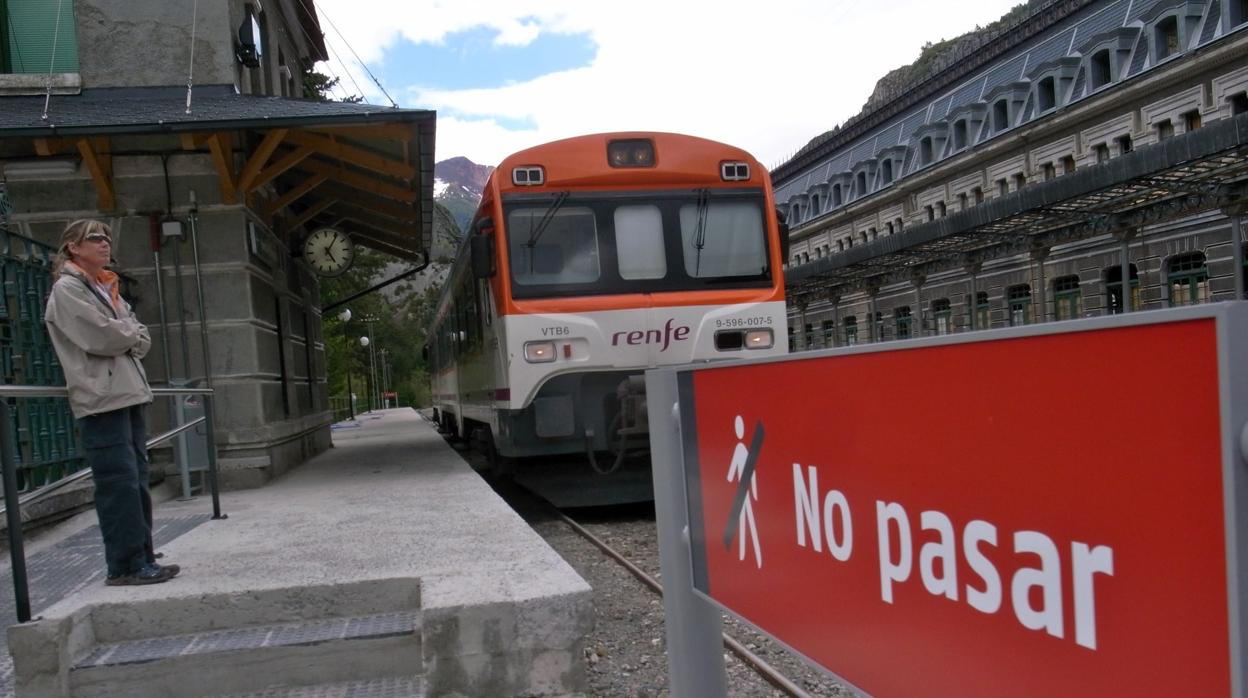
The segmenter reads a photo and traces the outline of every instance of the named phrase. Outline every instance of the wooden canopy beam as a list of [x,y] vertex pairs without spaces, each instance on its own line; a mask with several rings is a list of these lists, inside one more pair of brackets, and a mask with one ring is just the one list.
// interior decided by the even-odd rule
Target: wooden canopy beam
[[313,175],[290,189],[268,204],[266,211],[266,216],[272,216],[318,187],[329,179],[327,175]]
[[288,129],[279,128],[267,132],[261,142],[250,156],[239,177],[238,190],[245,195],[254,189],[253,183],[269,159],[288,133]]
[[316,151],[309,147],[300,147],[285,154],[274,163],[260,172],[254,179],[251,185],[253,189],[262,186],[300,163],[312,155]]
[[418,197],[417,192],[409,188],[391,184],[315,160],[308,159],[299,163],[298,168],[317,174],[325,174],[332,180],[354,188],[386,198],[410,204],[415,202]]
[[113,179],[112,160],[108,138],[81,138],[76,141],[77,149],[88,169],[96,186],[98,207],[101,212],[110,212],[116,209],[116,195]]
[[417,173],[415,168],[407,164],[361,148],[334,141],[329,137],[305,131],[292,131],[288,137],[290,141],[302,146],[307,146],[326,156],[386,175],[407,181],[416,178]]
[[396,244],[388,241],[388,237],[381,234],[374,230],[364,229],[356,229],[351,231],[351,237],[359,241],[366,246],[391,255],[416,263],[424,261],[419,254],[402,245]]
[[285,225],[287,231],[293,231],[301,227],[313,218],[323,212],[338,201],[332,198],[327,198],[314,203]]
[[418,213],[413,208],[365,194],[356,189],[333,183],[329,183],[324,188],[325,193],[336,198],[345,203],[366,210],[374,212],[401,222],[418,223],[419,219]]
[[197,150],[203,147],[215,133],[211,132],[187,132],[181,134],[180,138],[183,150]]
[[34,141],[35,150],[38,155],[44,157],[56,155],[70,148],[76,148],[76,143],[68,139],[58,138],[35,138]]
[[229,134],[219,132],[211,135],[207,140],[214,165],[217,171],[220,184],[223,204],[237,204],[237,189],[232,160],[233,154],[230,145],[227,141]]

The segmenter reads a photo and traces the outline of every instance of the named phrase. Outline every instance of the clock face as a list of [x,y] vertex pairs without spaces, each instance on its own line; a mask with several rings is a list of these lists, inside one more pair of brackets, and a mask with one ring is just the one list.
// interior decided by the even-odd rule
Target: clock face
[[355,249],[353,243],[347,235],[341,231],[330,228],[323,228],[315,231],[306,238],[303,245],[303,256],[316,272],[325,276],[336,276],[346,271],[352,265]]

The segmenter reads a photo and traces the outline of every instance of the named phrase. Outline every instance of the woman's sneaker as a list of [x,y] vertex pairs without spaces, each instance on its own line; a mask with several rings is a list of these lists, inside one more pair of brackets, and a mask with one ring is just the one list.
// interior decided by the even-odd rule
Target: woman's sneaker
[[177,565],[161,566],[154,563],[149,563],[136,572],[131,574],[107,577],[105,583],[109,586],[144,585],[162,583],[174,577],[181,570]]

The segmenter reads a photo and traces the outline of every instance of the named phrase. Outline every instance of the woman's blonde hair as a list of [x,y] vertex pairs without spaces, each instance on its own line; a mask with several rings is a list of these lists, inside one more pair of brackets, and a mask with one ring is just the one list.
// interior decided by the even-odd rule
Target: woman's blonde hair
[[72,254],[69,249],[70,244],[81,244],[87,236],[93,233],[102,232],[111,239],[112,235],[111,228],[106,224],[100,221],[92,219],[79,219],[68,224],[61,237],[60,244],[52,268],[53,275],[57,275],[65,263],[72,260]]

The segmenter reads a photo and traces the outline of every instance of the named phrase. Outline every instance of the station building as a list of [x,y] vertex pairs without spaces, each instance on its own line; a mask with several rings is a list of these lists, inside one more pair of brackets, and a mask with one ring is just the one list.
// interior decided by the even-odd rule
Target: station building
[[1248,0],[1040,0],[1004,26],[971,37],[915,83],[900,86],[892,100],[869,108],[833,131],[818,137],[772,173],[778,204],[792,231],[786,277],[789,294],[789,342],[792,350],[831,347],[1243,298],[1244,254],[1240,225],[1248,164]]
[[[217,434],[223,485],[256,486],[330,447],[330,422],[318,284],[300,249],[310,232],[329,227],[411,266],[424,265],[431,232],[435,113],[319,100],[305,92],[303,74],[328,56],[313,0],[9,0],[0,5],[0,257],[4,293],[0,307],[0,360],[5,384],[64,385],[42,325],[43,301],[51,285],[50,264],[61,230],[73,219],[91,217],[105,220],[114,232],[114,253],[126,293],[155,340],[144,363],[153,386],[210,384],[217,393]],[[18,400],[18,449],[24,489],[54,480],[80,462],[65,400]],[[174,417],[168,398],[159,398],[149,414],[149,433],[160,433]]]

